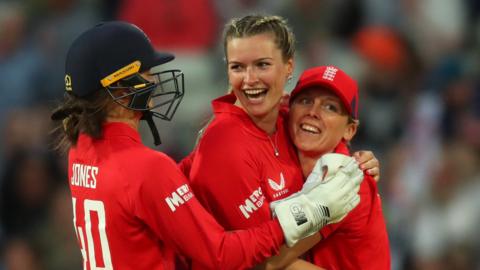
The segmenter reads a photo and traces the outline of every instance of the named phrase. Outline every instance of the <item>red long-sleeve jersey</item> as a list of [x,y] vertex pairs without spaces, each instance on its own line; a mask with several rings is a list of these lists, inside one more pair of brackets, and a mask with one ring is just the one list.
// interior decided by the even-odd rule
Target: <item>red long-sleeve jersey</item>
[[94,139],[84,134],[80,135],[76,146],[70,149],[69,158],[68,173],[73,205],[74,225],[86,269],[96,269],[100,266],[104,269],[174,269],[173,257],[175,252],[179,252],[208,268],[215,269],[243,269],[248,268],[268,257],[276,254],[283,241],[283,234],[277,221],[266,222],[255,228],[242,231],[226,232],[199,203],[190,188],[185,177],[169,157],[142,145],[138,132],[123,123],[108,123],[103,126],[104,131],[100,139]]
[[[287,131],[284,127],[284,119],[279,117],[277,123],[277,132],[271,136],[259,128],[242,109],[234,105],[235,95],[227,95],[217,99],[212,102],[215,118],[208,126],[194,152],[179,165],[189,175],[191,184],[200,201],[222,226],[228,229],[244,229],[252,227],[272,219],[269,203],[272,201],[284,198],[302,187],[303,179],[294,148],[290,144]],[[193,261],[193,269],[205,269]]]

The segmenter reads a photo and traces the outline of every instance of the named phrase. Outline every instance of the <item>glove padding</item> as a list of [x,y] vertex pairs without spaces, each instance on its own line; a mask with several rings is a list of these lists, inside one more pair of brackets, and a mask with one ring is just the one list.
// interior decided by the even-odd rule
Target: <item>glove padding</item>
[[301,191],[295,193],[284,199],[270,203],[272,211],[279,221],[284,233],[287,246],[291,247],[299,240],[309,236],[317,232],[327,224],[339,222],[361,201],[358,192],[363,178],[363,174],[354,158],[340,154],[326,154],[317,161],[311,173],[304,184]]

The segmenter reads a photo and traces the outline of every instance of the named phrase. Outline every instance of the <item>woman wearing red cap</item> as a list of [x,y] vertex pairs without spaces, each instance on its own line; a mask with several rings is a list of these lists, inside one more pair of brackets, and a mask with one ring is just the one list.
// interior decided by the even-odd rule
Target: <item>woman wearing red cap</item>
[[[191,165],[186,161],[180,165],[189,177],[192,186],[201,203],[215,216],[222,226],[229,229],[245,229],[271,219],[270,202],[282,199],[301,189],[304,182],[297,156],[288,134],[285,121],[288,109],[281,106],[285,85],[292,75],[294,64],[294,37],[283,19],[277,16],[254,15],[232,20],[226,27],[224,35],[225,56],[232,93],[214,100],[212,104],[215,117],[205,130],[200,141],[191,157],[193,161]],[[295,258],[315,244],[319,235],[311,237],[311,242],[303,242],[297,246],[294,255],[287,258],[280,258],[279,267],[296,267],[303,270],[312,265]],[[375,167],[376,163],[370,160],[369,167]]]
[[[309,69],[303,72],[295,88],[291,93],[289,119],[289,129],[291,137],[296,147],[304,175],[309,175],[314,168],[316,161],[327,153],[337,153],[345,155],[350,155],[348,147],[358,128],[358,91],[356,82],[340,69],[332,66],[324,66]],[[360,203],[345,219],[338,223],[324,227],[320,232],[322,239],[310,252],[311,262],[326,269],[340,269],[344,270],[353,269],[386,270],[390,269],[390,259],[389,242],[382,210],[381,202],[376,183],[369,175],[366,174],[360,190]]]

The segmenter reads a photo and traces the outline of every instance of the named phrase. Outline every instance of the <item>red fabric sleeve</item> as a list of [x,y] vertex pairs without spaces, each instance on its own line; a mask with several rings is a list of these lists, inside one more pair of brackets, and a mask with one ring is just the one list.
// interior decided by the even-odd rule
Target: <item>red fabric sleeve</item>
[[141,185],[138,195],[134,203],[134,211],[139,218],[144,221],[155,234],[159,236],[166,244],[174,247],[180,252],[206,267],[212,269],[246,269],[277,253],[279,248],[283,241],[283,234],[277,221],[270,221],[250,230],[226,232],[200,204],[192,192],[185,177],[172,160],[154,160],[151,167],[156,169],[150,173],[158,175],[160,170],[162,176],[161,182],[158,177],[151,177]]
[[193,150],[193,151],[178,163],[178,168],[181,170],[188,180],[190,179],[190,174],[191,168],[195,155],[196,150]]
[[200,202],[212,213],[222,226],[229,229],[244,229],[272,219],[269,203],[266,199],[259,174],[262,170],[262,164],[258,161],[254,152],[249,152],[253,147],[242,141],[241,135],[234,136],[220,132],[211,132],[204,135],[197,149],[197,154],[193,163],[190,177],[190,181]]

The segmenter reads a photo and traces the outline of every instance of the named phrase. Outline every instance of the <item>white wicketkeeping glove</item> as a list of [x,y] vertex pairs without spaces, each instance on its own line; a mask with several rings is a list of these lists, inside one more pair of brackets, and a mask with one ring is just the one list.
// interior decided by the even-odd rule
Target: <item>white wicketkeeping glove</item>
[[358,193],[363,178],[363,174],[354,158],[345,155],[332,153],[324,155],[316,163],[311,173],[304,184],[302,190],[284,199],[270,203],[272,211],[279,221],[284,233],[287,246],[291,247],[299,240],[317,232],[327,224],[334,223],[341,221],[351,210],[357,206],[360,201]]

